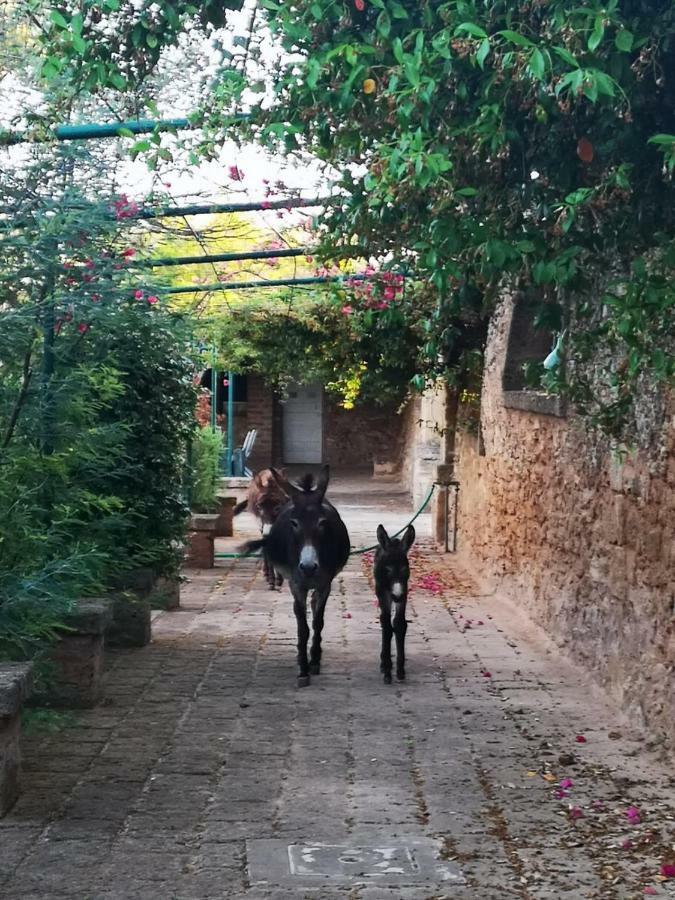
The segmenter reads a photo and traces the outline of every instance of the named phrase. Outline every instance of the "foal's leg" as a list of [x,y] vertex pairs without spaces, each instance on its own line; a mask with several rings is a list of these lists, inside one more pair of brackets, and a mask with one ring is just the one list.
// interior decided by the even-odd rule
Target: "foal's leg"
[[310,670],[311,674],[320,674],[322,630],[324,623],[324,615],[326,603],[329,595],[331,586],[329,585],[326,589],[313,591],[312,599],[311,603],[312,607],[313,619],[312,625],[313,629],[313,635],[310,658]]
[[397,679],[401,681],[405,680],[405,637],[407,629],[406,614],[406,600],[395,603],[395,611],[393,623],[393,630],[395,635],[396,645],[396,669]]
[[290,585],[294,600],[294,611],[296,619],[298,640],[297,644],[298,656],[298,687],[306,686],[310,683],[307,647],[309,636],[309,627],[307,623],[307,611],[306,607],[307,591],[292,583]]
[[390,684],[392,680],[391,675],[392,670],[391,647],[391,640],[393,631],[391,620],[391,601],[388,595],[384,595],[379,598],[380,610],[380,620],[382,635],[381,658],[380,670],[383,674],[385,684]]

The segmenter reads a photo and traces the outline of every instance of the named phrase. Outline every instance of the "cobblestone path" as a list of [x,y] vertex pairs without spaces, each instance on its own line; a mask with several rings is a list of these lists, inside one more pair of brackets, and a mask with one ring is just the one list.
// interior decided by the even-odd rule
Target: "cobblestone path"
[[[378,670],[379,627],[362,557],[353,557],[329,601],[324,642],[324,669],[308,688],[295,687],[295,625],[288,593],[270,593],[254,560],[231,562],[212,572],[194,574],[183,590],[182,609],[156,618],[153,643],[145,649],[110,654],[106,704],[77,716],[62,731],[25,737],[25,791],[11,814],[0,822],[0,896],[5,900],[159,900],[311,898],[357,900],[624,898],[673,895],[672,882],[660,877],[661,866],[675,860],[675,786],[669,770],[655,759],[646,739],[629,728],[600,696],[497,597],[479,595],[468,577],[422,543],[415,559],[408,639],[408,681],[403,685],[383,686]],[[345,512],[356,542],[371,540],[377,521],[400,525],[409,517],[406,508],[374,500],[369,509],[345,493]]]

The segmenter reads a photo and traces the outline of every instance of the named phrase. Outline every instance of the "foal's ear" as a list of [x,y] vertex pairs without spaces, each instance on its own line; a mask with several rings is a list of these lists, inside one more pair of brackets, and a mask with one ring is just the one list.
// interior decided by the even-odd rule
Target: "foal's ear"
[[330,468],[328,464],[325,464],[322,468],[317,480],[315,489],[318,494],[320,500],[322,500],[326,492],[328,485],[330,472]]
[[416,535],[415,530],[412,524],[409,524],[401,539],[401,544],[406,554],[414,542]]
[[381,523],[377,528],[377,538],[378,542],[382,548],[386,550],[389,547],[390,541],[389,537],[383,525]]

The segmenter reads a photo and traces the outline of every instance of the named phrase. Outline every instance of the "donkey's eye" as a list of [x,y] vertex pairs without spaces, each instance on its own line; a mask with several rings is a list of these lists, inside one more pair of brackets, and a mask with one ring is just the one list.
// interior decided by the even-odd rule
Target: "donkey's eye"
[[326,524],[327,520],[326,518],[320,518],[318,521],[318,526],[319,528],[323,528]]
[[297,530],[299,527],[299,523],[297,519],[291,519],[290,522],[292,528]]

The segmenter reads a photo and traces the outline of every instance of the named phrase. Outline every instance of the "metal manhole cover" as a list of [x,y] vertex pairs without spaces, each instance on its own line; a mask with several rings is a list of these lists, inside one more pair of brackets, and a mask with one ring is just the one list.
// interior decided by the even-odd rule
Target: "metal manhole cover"
[[281,884],[358,883],[417,884],[421,882],[434,884],[465,883],[460,869],[455,863],[441,858],[439,843],[430,839],[410,838],[370,844],[362,843],[290,842],[276,839],[254,840],[246,842],[250,876],[253,883]]

